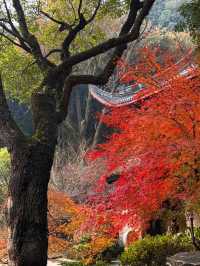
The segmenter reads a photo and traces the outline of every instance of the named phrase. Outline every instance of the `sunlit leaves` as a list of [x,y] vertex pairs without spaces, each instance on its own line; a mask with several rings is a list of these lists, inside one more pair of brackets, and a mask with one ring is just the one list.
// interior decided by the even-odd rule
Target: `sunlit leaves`
[[30,96],[37,87],[41,81],[42,77],[36,64],[34,64],[34,59],[29,56],[23,52],[18,48],[17,48],[12,45],[7,44],[0,52],[0,70],[2,73],[7,95],[13,99],[17,99],[18,101],[29,102],[30,100]]
[[[102,188],[97,196],[92,199],[98,205],[104,206],[103,212],[111,215],[115,229],[127,223],[136,228],[145,228],[145,224],[156,214],[166,199],[176,197],[190,201],[198,200],[199,187],[200,129],[200,117],[199,113],[200,105],[200,91],[199,68],[187,65],[192,60],[189,53],[176,64],[173,55],[160,54],[159,49],[150,50],[143,48],[138,63],[132,66],[119,61],[119,71],[121,75],[121,81],[127,83],[131,82],[142,83],[144,87],[135,97],[138,102],[136,106],[125,107],[112,109],[104,116],[104,121],[109,127],[116,128],[118,131],[112,135],[106,143],[99,145],[93,156],[104,158],[107,163],[107,167],[98,185]],[[119,171],[120,168],[120,178],[110,187],[106,184],[107,176]],[[132,164],[126,164],[131,159]],[[186,73],[182,70],[187,69]]]
[[63,254],[67,251],[68,255],[73,258],[77,258],[83,261],[87,264],[93,262],[97,255],[107,248],[113,244],[113,240],[109,234],[106,234],[103,229],[104,225],[100,229],[92,224],[90,218],[92,214],[92,210],[81,205],[75,204],[65,193],[53,190],[50,190],[48,194],[49,206],[48,220],[49,224],[49,256],[57,256]]

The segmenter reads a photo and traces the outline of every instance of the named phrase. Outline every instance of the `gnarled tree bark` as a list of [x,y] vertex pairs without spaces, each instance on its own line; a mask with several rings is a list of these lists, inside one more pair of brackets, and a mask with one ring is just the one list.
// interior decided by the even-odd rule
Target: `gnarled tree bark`
[[12,146],[11,153],[11,159],[12,171],[9,186],[9,193],[7,213],[7,217],[9,233],[8,245],[9,261],[9,266],[23,266],[28,265],[33,266],[37,265],[42,266],[46,265],[47,260],[48,240],[47,209],[47,195],[48,185],[50,177],[50,173],[53,162],[57,133],[55,103],[54,98],[44,95],[33,95],[32,106],[34,113],[35,135],[32,139],[21,138]]
[[9,186],[8,211],[8,221],[9,237],[8,242],[9,266],[23,266],[28,265],[33,266],[37,265],[42,266],[46,265],[47,259],[48,239],[47,216],[47,191],[51,168],[53,160],[54,146],[45,145],[36,141],[32,143],[18,143],[14,148],[12,152],[12,177]]

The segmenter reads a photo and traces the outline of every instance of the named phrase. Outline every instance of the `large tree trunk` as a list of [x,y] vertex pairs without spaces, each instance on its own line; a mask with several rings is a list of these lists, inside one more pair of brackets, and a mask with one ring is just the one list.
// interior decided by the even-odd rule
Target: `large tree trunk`
[[53,158],[54,148],[37,142],[23,147],[19,144],[14,149],[12,156],[12,176],[9,187],[8,212],[9,240],[9,266],[42,266],[46,265],[47,261],[48,237],[47,232],[48,232],[47,225],[47,190]]
[[47,262],[48,238],[47,213],[47,196],[48,184],[50,177],[50,173],[53,162],[56,140],[55,106],[51,97],[41,95],[34,97],[33,104],[35,129],[35,136],[30,140],[19,140],[12,148],[11,153],[12,175],[9,186],[8,211],[7,215],[8,219],[9,238],[8,242],[9,266],[46,266]]

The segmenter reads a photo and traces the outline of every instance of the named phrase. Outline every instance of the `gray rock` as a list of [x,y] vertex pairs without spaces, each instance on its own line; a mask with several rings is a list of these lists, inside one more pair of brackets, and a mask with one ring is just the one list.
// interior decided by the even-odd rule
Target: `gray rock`
[[194,252],[184,252],[178,253],[175,255],[171,257],[167,258],[167,265],[170,266],[200,266],[200,252],[198,251]]

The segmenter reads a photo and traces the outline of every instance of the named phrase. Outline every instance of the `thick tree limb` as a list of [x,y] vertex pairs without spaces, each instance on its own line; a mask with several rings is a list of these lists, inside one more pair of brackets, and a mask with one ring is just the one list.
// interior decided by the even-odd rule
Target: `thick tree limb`
[[[7,39],[12,43],[19,47],[20,47],[26,51],[26,52],[31,53],[31,49],[30,48],[25,42],[25,41],[18,31],[16,29],[13,23],[12,22],[9,12],[7,12],[9,18],[7,19],[9,20],[3,19],[1,19],[0,22],[0,28],[2,28],[2,32],[0,32],[1,36],[5,37]],[[17,38],[19,42],[16,42]]]
[[24,138],[24,136],[23,134],[18,127],[12,117],[8,106],[3,88],[3,85],[1,77],[0,78],[0,142],[4,144],[2,145],[5,146],[9,148],[10,149],[12,149],[12,147],[16,141]]
[[53,17],[49,14],[41,10],[40,11],[41,15],[42,14],[50,20],[60,25],[59,30],[61,32],[65,30],[70,30],[72,29],[72,25],[71,25],[66,22],[58,20]]
[[16,28],[12,21],[11,13],[10,12],[7,5],[6,1],[4,0],[3,2],[5,7],[7,16],[8,22],[10,25],[13,32],[14,34],[15,32],[16,36],[20,36],[20,34],[18,30]]
[[58,123],[60,123],[66,118],[68,110],[68,106],[72,90],[74,86],[81,84],[88,84],[101,85],[105,85],[110,77],[108,73],[108,76],[105,70],[103,73],[97,76],[91,75],[72,75],[68,77],[65,83],[63,98],[60,107],[60,113],[59,111],[57,115],[57,119]]
[[[100,85],[103,85],[107,83],[110,76],[112,75],[114,70],[116,66],[116,60],[120,58],[127,47],[127,45],[126,44],[116,47],[110,59],[104,69],[101,75],[98,77],[100,81],[102,84]],[[129,13],[127,19],[122,27],[121,32],[120,30],[119,36],[123,36],[123,35],[128,33],[131,29],[135,22],[137,15],[138,10],[140,10],[143,6],[143,4],[139,1],[132,1],[130,5],[130,8]]]
[[98,0],[97,6],[96,7],[91,17],[87,20],[87,24],[91,23],[95,18],[101,5],[102,0]]
[[28,52],[30,52],[30,51],[26,46],[22,46],[22,45],[16,42],[10,37],[4,33],[2,32],[0,32],[0,36],[2,36],[10,42],[16,46],[21,48]]
[[[12,36],[18,38],[19,41],[22,47],[26,46],[30,47],[30,52],[35,58],[36,59],[39,66],[42,70],[46,70],[50,67],[51,67],[55,66],[48,59],[44,57],[40,48],[40,46],[36,37],[32,34],[29,31],[24,12],[23,8],[21,4],[20,0],[12,0],[13,6],[15,10],[17,18],[17,21],[19,25],[20,34],[17,30],[12,22],[10,13],[8,9],[9,8],[6,8],[8,20],[11,27],[11,30],[7,28],[6,30],[4,24],[4,29]],[[25,49],[26,51],[29,49]],[[1,27],[3,27],[2,24]]]
[[[146,0],[143,5],[140,1],[134,0],[131,1],[129,14],[119,34],[119,38],[114,38],[110,40],[76,56],[72,56],[69,60],[68,67],[70,63],[70,59],[75,62],[81,62],[83,58],[89,58],[98,54],[106,51],[111,49],[107,47],[113,46],[110,48],[116,47],[113,54],[104,69],[101,74],[97,76],[91,75],[72,75],[68,77],[65,83],[64,91],[64,95],[61,104],[60,108],[60,112],[58,115],[58,121],[60,122],[65,119],[68,109],[68,105],[72,89],[75,85],[82,84],[86,84],[105,85],[108,81],[109,78],[112,74],[115,68],[116,64],[116,60],[121,57],[123,53],[126,48],[126,43],[133,41],[131,40],[136,40],[139,36],[139,31],[143,20],[147,15],[153,4],[155,0]],[[138,11],[142,8],[142,9],[139,15],[137,16]],[[121,45],[117,46],[114,44],[118,43]]]
[[9,28],[10,22],[5,20],[3,21],[5,22],[1,22],[4,20],[0,21],[0,26],[5,33],[6,31],[6,33],[11,35],[12,36],[20,40],[22,40],[23,43],[25,41],[22,37],[18,32],[12,31],[12,28]]
[[13,6],[15,9],[17,15],[17,19],[19,24],[20,30],[24,39],[28,39],[30,35],[26,21],[25,16],[23,9],[19,0],[13,0],[12,3],[13,1]]
[[78,14],[78,15],[80,19],[81,13],[81,12],[83,0],[79,0]]
[[[139,37],[140,29],[142,23],[144,19],[148,14],[155,0],[146,0],[144,3],[140,13],[137,17],[134,24],[132,29],[127,33],[119,35],[120,36],[116,38],[112,38],[92,48],[68,58],[62,63],[57,67],[57,71],[60,72],[64,71],[64,69],[66,69],[84,61],[103,53],[104,53],[109,50],[118,46],[126,44],[131,42],[135,40]],[[138,3],[134,8],[139,5],[140,1],[135,0],[131,0],[131,6],[133,3]]]
[[51,55],[55,53],[60,53],[63,51],[60,49],[53,49],[49,51],[45,56],[45,58],[47,58]]
[[[31,54],[31,50],[29,46],[26,44],[26,40],[25,39],[17,29],[12,20],[12,16],[5,0],[3,0],[4,5],[6,12],[7,17],[6,20],[2,21],[5,24],[1,23],[1,25],[0,25],[5,32],[18,39],[19,40],[19,44],[15,41],[9,36],[5,34],[3,35],[2,33],[2,37],[3,36],[9,40],[11,42],[19,47],[20,47],[26,51],[27,52]],[[21,12],[23,15],[23,20],[26,23],[23,11],[21,5],[20,6],[21,8]],[[10,28],[7,27],[6,24],[9,25]],[[18,7],[18,5],[15,6]],[[27,30],[28,32],[28,27]],[[19,3],[20,4],[20,1]],[[20,23],[19,24],[20,26]]]
[[71,44],[75,39],[78,34],[79,33],[89,24],[94,20],[101,5],[101,1],[103,0],[98,0],[98,3],[95,9],[93,14],[92,15],[88,20],[84,17],[83,13],[81,13],[82,4],[82,0],[80,0],[78,10],[79,22],[75,27],[70,30],[62,45],[62,49],[63,51],[61,59],[63,60],[69,57],[70,53],[69,52],[69,48]]

